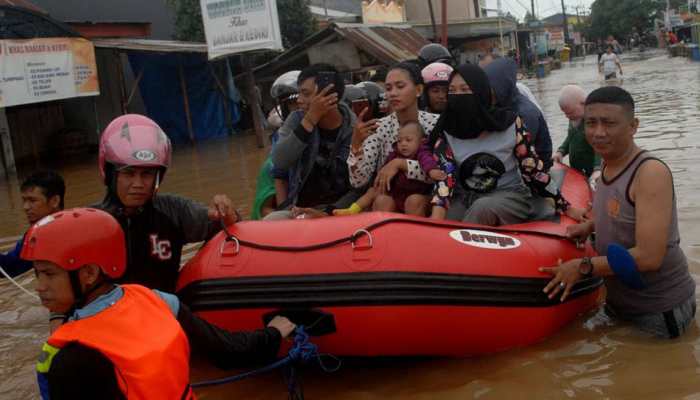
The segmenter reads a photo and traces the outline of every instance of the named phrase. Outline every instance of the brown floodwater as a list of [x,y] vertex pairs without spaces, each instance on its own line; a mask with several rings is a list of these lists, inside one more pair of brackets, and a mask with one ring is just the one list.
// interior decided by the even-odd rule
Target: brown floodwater
[[[425,360],[350,360],[336,373],[322,373],[309,368],[303,371],[303,387],[307,399],[465,399],[537,398],[542,399],[578,398],[583,399],[627,398],[650,399],[700,399],[700,327],[697,323],[678,341],[660,341],[642,336],[628,326],[609,324],[593,312],[578,319],[555,335],[536,345],[481,358]],[[689,258],[691,271],[697,282],[700,271],[700,155],[700,118],[700,65],[678,58],[670,59],[662,52],[643,54],[625,54],[622,59],[625,75],[622,85],[635,96],[640,126],[637,138],[641,146],[654,152],[669,164],[674,174],[683,249]],[[176,149],[173,166],[166,176],[162,191],[181,194],[205,202],[217,193],[227,193],[247,216],[254,196],[256,174],[268,150],[256,148],[253,137],[235,137]],[[47,331],[47,314],[35,301],[5,281],[0,279],[0,399],[37,398],[33,368],[35,360]],[[558,108],[558,91],[564,84],[577,83],[589,91],[603,84],[597,74],[594,56],[565,65],[545,79],[525,81],[539,99],[550,127],[555,147],[562,142],[566,132],[567,121]],[[66,201],[68,207],[89,204],[100,199],[103,193],[94,156],[65,162],[57,167],[66,179],[68,190]],[[256,399],[280,399],[286,397],[286,386],[279,372],[237,383],[197,392],[202,399],[244,398]],[[21,210],[17,180],[0,181],[0,238],[0,249],[11,244],[10,238],[21,235],[27,226]],[[198,362],[193,369],[193,381],[226,374]],[[31,288],[32,276],[28,273],[20,277],[19,282]],[[21,170],[21,177],[31,171]]]

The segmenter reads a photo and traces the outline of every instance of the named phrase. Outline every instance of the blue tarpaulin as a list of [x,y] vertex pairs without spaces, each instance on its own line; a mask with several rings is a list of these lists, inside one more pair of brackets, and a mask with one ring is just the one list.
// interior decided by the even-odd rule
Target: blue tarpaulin
[[[195,142],[228,135],[229,125],[236,125],[240,119],[240,110],[238,104],[232,99],[231,92],[236,88],[226,88],[232,80],[222,79],[217,83],[205,54],[157,54],[141,52],[128,52],[128,58],[133,71],[136,76],[143,70],[143,75],[139,83],[139,88],[149,117],[156,121],[175,143],[185,143],[189,141],[189,136],[180,77],[180,65],[185,78]],[[227,122],[227,115],[224,105],[225,100],[228,104],[229,116],[232,120]],[[219,84],[223,85],[224,93],[220,90]]]

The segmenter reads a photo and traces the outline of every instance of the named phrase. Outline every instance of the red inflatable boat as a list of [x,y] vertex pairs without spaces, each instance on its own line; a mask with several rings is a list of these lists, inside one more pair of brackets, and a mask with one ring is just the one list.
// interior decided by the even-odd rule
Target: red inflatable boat
[[[564,237],[566,226],[574,222],[566,217],[496,228],[417,218],[391,213],[364,213],[357,216],[271,222],[242,222],[229,231],[231,237],[222,232],[208,242],[182,270],[178,286],[180,298],[202,317],[220,326],[235,330],[258,329],[274,315],[281,314],[308,327],[321,351],[337,355],[370,356],[424,355],[457,357],[491,353],[540,341],[598,304],[602,279],[594,278],[579,282],[568,301],[549,300],[542,291],[550,277],[537,271],[539,266],[556,265],[557,260],[583,256],[592,249],[579,250]],[[588,204],[590,197],[586,178],[563,167],[556,167],[565,197],[579,208]]]

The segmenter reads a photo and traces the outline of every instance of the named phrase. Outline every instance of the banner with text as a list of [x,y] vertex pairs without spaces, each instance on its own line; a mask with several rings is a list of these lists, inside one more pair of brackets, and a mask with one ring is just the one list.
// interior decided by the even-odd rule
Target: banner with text
[[0,107],[6,107],[75,97],[99,95],[98,77],[93,43],[83,38],[38,38],[25,40],[0,40]]
[[283,50],[277,10],[276,0],[201,0],[202,13],[208,47],[209,59],[252,50],[266,49],[277,50]]

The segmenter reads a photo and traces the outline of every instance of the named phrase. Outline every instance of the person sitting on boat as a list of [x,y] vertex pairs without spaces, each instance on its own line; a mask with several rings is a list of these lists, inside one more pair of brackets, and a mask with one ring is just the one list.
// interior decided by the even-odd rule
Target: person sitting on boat
[[696,312],[695,283],[689,272],[687,259],[680,246],[676,200],[671,170],[667,165],[650,152],[640,149],[633,139],[640,125],[635,115],[633,97],[622,88],[610,86],[600,88],[589,94],[586,100],[584,117],[586,137],[593,148],[603,159],[602,175],[595,193],[592,207],[593,219],[568,228],[568,236],[579,242],[584,241],[595,231],[595,248],[599,256],[572,259],[553,267],[544,267],[539,270],[555,276],[544,289],[550,298],[559,297],[564,302],[578,280],[596,276],[604,277],[607,290],[605,310],[609,316],[630,322],[642,331],[661,337],[674,338],[683,334],[690,326]]
[[[65,184],[63,179],[60,174],[52,171],[40,171],[32,174],[24,180],[20,188],[23,209],[29,223],[32,224],[44,217],[61,210],[64,209]],[[0,267],[11,277],[17,276],[31,269],[32,267],[31,263],[20,258],[20,253],[24,239],[24,235],[16,244],[12,250],[5,254],[0,254]],[[0,275],[0,279],[4,278],[4,275]]]
[[440,62],[452,66],[455,64],[455,59],[447,48],[438,43],[430,43],[425,45],[419,50],[417,60],[421,69],[433,63]]
[[42,399],[194,399],[189,383],[190,349],[205,356],[219,368],[230,368],[247,364],[273,361],[278,352],[281,340],[295,329],[294,323],[283,317],[276,317],[263,329],[250,332],[231,332],[217,327],[197,317],[173,295],[139,285],[119,285],[114,283],[126,270],[126,244],[123,230],[117,221],[106,212],[88,208],[75,208],[50,215],[40,220],[29,229],[21,254],[24,259],[33,262],[37,282],[36,289],[43,306],[51,312],[67,315],[66,322],[49,336],[36,367]]
[[442,115],[431,136],[435,155],[447,179],[436,183],[433,200],[433,217],[494,226],[519,223],[529,220],[533,211],[533,191],[537,196],[553,198],[557,212],[567,212],[572,208],[557,189],[551,188],[552,178],[545,172],[544,164],[538,157],[531,142],[531,136],[517,114],[510,108],[511,104],[492,104],[491,88],[485,72],[476,65],[466,64],[457,68],[450,79],[447,111]]
[[[289,171],[273,166],[271,153],[261,167],[256,182],[256,193],[250,219],[257,220],[261,219],[276,209],[278,204],[282,204],[286,200],[289,189]],[[275,130],[270,137],[273,148],[279,137],[279,129],[290,114],[298,109],[297,99],[298,95],[297,79],[301,71],[293,70],[280,75],[273,83],[270,90],[270,94],[277,102],[277,106],[269,113],[268,124]]]
[[432,113],[439,114],[445,110],[447,103],[447,90],[448,82],[453,70],[452,66],[438,62],[429,65],[424,68],[421,73],[425,87],[424,90],[424,101],[426,106],[426,110]]
[[[519,93],[524,96],[534,105],[538,108],[538,110],[542,111],[542,107],[538,102],[531,90],[523,83],[518,80],[523,78],[517,76],[522,74],[516,74],[517,81],[516,82],[516,86]],[[478,65],[483,69],[484,69],[494,61],[500,58],[500,56],[492,52],[488,52],[479,59]]]
[[498,58],[484,68],[489,80],[490,85],[496,95],[498,104],[509,106],[519,116],[530,134],[536,153],[543,162],[546,171],[552,166],[552,142],[550,132],[542,111],[524,95],[520,93],[517,87],[517,66],[513,60],[505,58]]
[[[353,130],[351,150],[347,160],[350,171],[350,184],[355,188],[362,188],[372,182],[375,192],[387,201],[375,202],[374,211],[393,211],[395,207],[394,201],[388,193],[389,182],[400,172],[404,173],[408,179],[429,182],[428,177],[416,159],[396,158],[387,163],[387,159],[394,149],[400,127],[409,122],[418,122],[426,133],[432,132],[439,115],[418,110],[418,102],[423,90],[423,81],[419,70],[414,64],[403,62],[392,67],[389,71],[385,83],[386,95],[393,113],[378,120],[374,119],[364,122],[358,122]],[[423,196],[409,196],[402,208],[407,214],[421,215],[429,202]],[[376,174],[375,180],[371,181]]]
[[568,133],[566,138],[553,157],[553,161],[562,163],[565,156],[569,155],[569,165],[587,176],[593,187],[600,174],[600,166],[601,160],[599,155],[595,153],[585,137],[585,127],[583,121],[585,107],[586,93],[580,86],[574,85],[565,85],[560,92],[559,101],[559,106],[569,121]]
[[99,170],[107,191],[103,202],[94,206],[112,214],[122,226],[128,242],[127,268],[120,281],[124,283],[137,283],[147,287],[168,292],[175,292],[183,245],[187,243],[205,241],[222,229],[222,224],[232,225],[241,218],[226,195],[215,195],[209,207],[189,199],[173,195],[158,194],[158,190],[170,164],[172,152],[170,140],[155,122],[143,115],[129,114],[117,118],[108,125],[101,137],[99,148]]
[[264,220],[275,220],[299,217],[317,217],[330,215],[335,208],[344,208],[350,206],[361,194],[350,187],[348,179],[348,167],[344,161],[347,157],[356,116],[345,103],[339,101],[343,96],[345,84],[342,76],[333,66],[326,64],[314,64],[302,70],[298,78],[299,97],[298,102],[300,110],[291,113],[279,131],[281,137],[272,152],[272,160],[275,168],[292,171],[287,199],[278,206],[278,210],[266,216]]
[[[387,191],[388,195],[378,196],[373,186],[361,197],[348,208],[334,210],[334,215],[349,215],[359,213],[375,204],[380,208],[385,210],[390,209],[400,212],[404,212],[404,205],[411,202],[407,199],[412,196],[420,196],[424,198],[424,205],[428,205],[428,195],[432,188],[432,184],[418,180],[408,178],[405,173],[399,172],[388,184]],[[395,149],[388,157],[386,162],[388,163],[397,158],[409,159],[418,161],[425,174],[435,181],[441,180],[446,178],[445,174],[439,169],[430,149],[427,144],[425,134],[420,124],[412,121],[403,125],[400,129]],[[423,209],[419,216],[425,216],[427,210]],[[389,202],[392,204],[381,204],[381,202]]]
[[[364,81],[354,85],[359,88],[360,88],[366,92],[370,107],[371,112],[368,119],[375,118],[381,118],[387,115],[387,107],[384,100],[384,88],[375,82],[369,81]],[[355,114],[359,116],[359,113]]]

